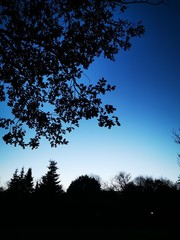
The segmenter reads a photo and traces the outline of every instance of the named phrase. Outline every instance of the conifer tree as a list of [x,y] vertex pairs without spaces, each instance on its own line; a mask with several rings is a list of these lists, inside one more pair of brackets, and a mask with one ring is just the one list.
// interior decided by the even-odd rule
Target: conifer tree
[[58,168],[57,166],[57,162],[51,160],[48,162],[50,162],[49,164],[47,173],[43,176],[42,177],[39,187],[41,192],[45,194],[52,195],[58,194],[63,192],[62,185],[60,184],[59,175],[57,172]]
[[18,172],[18,169],[16,168],[14,173],[12,177],[8,183],[8,190],[7,188],[8,192],[15,193],[19,192],[19,184],[20,180]]
[[30,194],[31,193],[34,191],[34,187],[33,189],[34,186],[32,174],[32,170],[33,169],[29,168],[25,176],[24,177],[26,189],[26,192]]
[[8,184],[8,192],[14,193],[14,194],[18,195],[22,195],[29,194],[33,192],[33,182],[32,171],[30,167],[25,175],[24,168],[23,166],[21,170],[21,171],[18,175],[18,169],[16,169],[14,173],[12,178],[11,179]]

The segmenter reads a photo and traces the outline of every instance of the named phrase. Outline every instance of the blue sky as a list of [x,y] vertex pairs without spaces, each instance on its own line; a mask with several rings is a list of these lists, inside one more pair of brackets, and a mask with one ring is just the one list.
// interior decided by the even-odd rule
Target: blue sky
[[[0,139],[0,185],[4,185],[12,176],[17,167],[20,171],[23,166],[26,172],[30,166],[35,180],[40,179],[42,175],[46,173],[49,160],[54,160],[58,163],[60,179],[65,189],[68,187],[72,180],[83,174],[94,174],[99,176],[104,181],[108,181],[120,171],[124,171],[131,174],[132,178],[140,175],[156,177],[165,177],[175,182],[180,174],[180,169],[177,163],[177,155],[180,150],[180,146],[174,143],[171,130],[180,128],[180,114],[179,110],[180,100],[180,18],[180,1],[176,0],[166,0],[166,5],[157,6],[145,5],[131,5],[127,11],[126,15],[134,20],[141,19],[146,29],[145,35],[133,41],[133,47],[127,52],[119,52],[115,62],[111,62],[102,58],[98,59],[94,62],[86,73],[91,81],[97,80],[103,76],[108,82],[117,86],[115,91],[107,94],[104,98],[104,102],[111,103],[117,108],[117,114],[122,125],[111,129],[99,128],[96,120],[82,121],[79,128],[67,136],[69,143],[67,146],[60,146],[56,148],[51,148],[48,142],[42,140],[39,149],[35,150],[27,149],[24,150],[19,147],[14,147],[6,144]],[[1,111],[5,112],[6,108],[2,106]],[[4,131],[0,129],[0,138]]]

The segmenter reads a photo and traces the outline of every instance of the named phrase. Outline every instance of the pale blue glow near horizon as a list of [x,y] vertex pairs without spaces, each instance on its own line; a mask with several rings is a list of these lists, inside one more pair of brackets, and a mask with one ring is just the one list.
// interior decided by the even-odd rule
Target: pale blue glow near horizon
[[[115,127],[111,129],[99,128],[96,120],[82,121],[78,129],[66,136],[70,144],[55,148],[51,148],[48,142],[42,140],[39,149],[35,150],[28,149],[24,150],[19,147],[14,147],[6,144],[0,139],[0,186],[6,183],[12,176],[17,167],[20,171],[23,166],[26,171],[30,166],[35,180],[40,179],[46,172],[50,159],[57,161],[59,169],[60,179],[65,190],[73,180],[81,175],[88,174],[93,174],[97,175],[104,181],[108,181],[120,171],[124,171],[131,174],[132,178],[142,175],[156,177],[165,177],[175,182],[180,174],[179,167],[177,163],[177,155],[180,150],[179,146],[173,142],[172,130],[180,128],[180,114],[179,110],[180,100],[180,44],[180,19],[179,15],[180,5],[180,1],[169,1],[167,5],[157,6],[132,6],[129,10],[131,14],[135,8],[137,12],[137,16],[141,19],[146,28],[146,32],[144,36],[133,41],[134,45],[130,51],[124,53],[120,52],[114,63],[103,59],[97,59],[86,73],[88,77],[87,81],[96,81],[103,76],[110,83],[117,86],[115,91],[102,98],[105,103],[113,104],[117,109],[116,116],[117,114],[122,125],[119,127]],[[4,131],[0,129],[0,134]]]

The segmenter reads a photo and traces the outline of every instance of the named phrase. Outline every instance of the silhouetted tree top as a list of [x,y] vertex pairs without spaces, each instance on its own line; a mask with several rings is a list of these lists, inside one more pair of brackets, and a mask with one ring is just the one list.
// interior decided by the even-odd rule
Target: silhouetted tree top
[[119,173],[115,175],[111,182],[110,186],[109,187],[110,190],[119,191],[123,191],[128,183],[130,182],[131,176],[130,174],[123,171],[120,171]]
[[166,178],[161,178],[155,179],[151,177],[150,177],[139,176],[134,179],[134,185],[136,186],[136,190],[138,190],[144,192],[164,192],[177,189],[176,188],[176,184],[173,183],[173,182]]
[[[111,105],[102,103],[101,95],[114,90],[116,86],[110,86],[104,78],[98,79],[94,85],[83,73],[83,69],[88,69],[91,63],[98,57],[102,56],[110,60],[114,60],[115,55],[121,50],[125,51],[131,48],[131,38],[143,36],[145,30],[141,22],[135,23],[131,22],[123,16],[129,2],[112,0],[97,1],[43,0],[37,0],[33,1],[25,0],[14,0],[12,1],[1,1],[0,6],[0,101],[5,102],[12,112],[9,118],[1,113],[0,123],[0,127],[6,129],[7,133],[3,136],[3,140],[8,144],[17,145],[24,147],[38,148],[41,137],[45,137],[50,143],[52,147],[62,144],[68,143],[64,136],[67,132],[71,132],[74,128],[79,126],[79,120],[84,119],[97,118],[100,127],[106,127],[110,128],[115,125],[120,125],[118,118],[114,113],[116,109]],[[27,139],[26,132],[30,130],[32,130],[32,137]]]
[[60,184],[59,175],[57,172],[58,169],[57,164],[58,163],[53,160],[50,160],[49,163],[48,169],[47,173],[43,176],[42,175],[41,181],[37,187],[36,191],[37,190],[40,190],[40,193],[50,195],[48,196],[52,195],[59,194],[63,192],[62,185]]
[[7,191],[10,193],[12,193],[18,196],[22,196],[24,195],[31,194],[33,192],[34,188],[33,188],[34,186],[32,174],[32,170],[30,167],[27,171],[27,173],[24,172],[24,169],[23,166],[19,174],[18,173],[18,169],[16,169],[12,177],[8,183],[8,186]]
[[67,193],[74,194],[91,194],[100,192],[101,188],[101,184],[100,183],[95,177],[86,175],[81,175],[83,176],[79,176],[78,178],[71,182],[71,183],[67,190]]

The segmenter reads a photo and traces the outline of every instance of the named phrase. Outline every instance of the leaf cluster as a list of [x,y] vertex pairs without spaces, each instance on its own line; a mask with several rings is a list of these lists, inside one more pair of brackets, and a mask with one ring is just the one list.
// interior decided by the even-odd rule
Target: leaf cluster
[[[12,114],[9,118],[5,117],[0,117],[0,127],[6,129],[7,132],[2,139],[8,144],[19,145],[24,148],[28,146],[33,149],[39,146],[41,137],[45,137],[50,143],[53,148],[60,144],[67,144],[68,142],[64,136],[78,126],[81,119],[86,119],[97,118],[99,126],[110,128],[115,125],[120,125],[118,118],[113,114],[116,109],[110,105],[102,103],[101,95],[113,90],[116,88],[108,84],[106,80],[102,78],[94,84],[88,84],[86,80],[82,82],[83,70],[88,69],[90,65],[96,58],[101,56],[113,61],[116,54],[121,50],[127,51],[131,46],[131,40],[133,37],[142,36],[144,32],[144,28],[140,21],[136,24],[124,19],[121,15],[125,13],[126,7],[121,1],[112,0],[98,1],[84,0],[86,1],[56,0],[37,0],[33,1],[27,0],[13,0],[7,1],[5,0],[0,2],[0,101],[5,102],[10,109]],[[27,140],[27,134],[31,129],[34,135]]]

